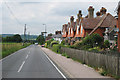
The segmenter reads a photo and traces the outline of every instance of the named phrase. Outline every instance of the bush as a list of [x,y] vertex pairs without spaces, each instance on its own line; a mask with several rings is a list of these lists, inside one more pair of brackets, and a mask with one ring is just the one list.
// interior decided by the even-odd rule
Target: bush
[[92,48],[89,48],[88,51],[97,52],[101,51],[100,47],[96,47]]
[[50,47],[51,47],[55,44],[59,44],[59,41],[53,41],[50,43]]
[[81,46],[82,48],[82,42],[81,41],[77,41],[72,47],[71,45],[72,48],[79,49]]
[[45,47],[47,48],[47,43],[45,43]]
[[55,52],[60,53],[61,46],[59,44],[55,44],[52,46],[52,50]]
[[47,41],[46,40],[47,46],[48,47],[50,47],[50,43],[54,40],[52,39]]
[[85,45],[80,48],[78,49],[87,50],[93,46],[87,45]]
[[61,45],[65,45],[65,41],[63,40],[62,39]]
[[110,42],[107,40],[105,40],[104,43],[105,48],[109,48],[110,46]]

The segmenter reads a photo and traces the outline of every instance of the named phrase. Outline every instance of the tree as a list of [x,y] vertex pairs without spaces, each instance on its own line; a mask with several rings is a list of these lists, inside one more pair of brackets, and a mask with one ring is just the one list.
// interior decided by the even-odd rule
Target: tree
[[40,35],[39,35],[36,40],[37,40],[40,45],[41,43],[41,45],[45,43],[45,40],[44,36]]
[[22,39],[20,35],[18,34],[14,35],[12,38],[14,43],[15,42],[22,42]]
[[96,44],[97,46],[101,46],[101,45],[103,41],[103,39],[100,35],[95,33],[96,34],[92,34],[91,36],[93,48]]
[[4,38],[2,38],[3,43],[4,42],[22,42],[22,39],[20,35],[18,34],[12,36],[8,36]]
[[105,48],[109,48],[110,46],[110,42],[107,40],[105,40],[104,43]]

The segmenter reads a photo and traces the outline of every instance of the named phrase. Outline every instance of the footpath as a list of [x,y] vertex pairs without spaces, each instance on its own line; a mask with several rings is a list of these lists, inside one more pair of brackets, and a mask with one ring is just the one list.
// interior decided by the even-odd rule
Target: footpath
[[61,55],[62,54],[57,54],[54,52],[46,48],[41,47],[41,48],[51,59],[55,64],[58,64],[56,65],[62,69],[60,70],[64,70],[62,71],[70,77],[68,78],[111,78],[109,77],[100,75],[99,73],[92,68],[87,66],[87,65],[82,64],[69,58],[67,58]]

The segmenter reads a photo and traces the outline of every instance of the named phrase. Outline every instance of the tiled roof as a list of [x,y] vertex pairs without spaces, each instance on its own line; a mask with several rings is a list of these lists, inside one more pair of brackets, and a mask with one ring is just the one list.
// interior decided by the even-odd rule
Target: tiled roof
[[94,29],[99,22],[100,22],[101,18],[102,17],[98,17],[94,18],[83,18],[82,20],[82,24],[84,29]]
[[62,34],[56,34],[58,35],[54,35],[51,37],[56,38],[61,38],[62,36]]
[[112,15],[108,13],[108,14],[104,20],[100,27],[114,27],[112,26],[116,25],[116,20]]
[[89,35],[93,33],[95,31],[97,31],[95,30],[99,27],[106,27],[104,28],[109,27],[114,27],[116,24],[116,19],[109,13],[106,14],[102,17],[100,21],[97,25],[91,32]]

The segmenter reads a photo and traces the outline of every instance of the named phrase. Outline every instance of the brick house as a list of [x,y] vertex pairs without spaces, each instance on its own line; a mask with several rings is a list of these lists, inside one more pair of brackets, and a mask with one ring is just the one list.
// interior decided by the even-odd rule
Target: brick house
[[116,20],[110,13],[106,13],[107,11],[103,6],[100,11],[95,14],[98,16],[94,17],[94,9],[91,5],[88,9],[88,15],[86,17],[82,17],[82,14],[81,9],[77,15],[76,23],[75,21],[74,23],[74,19],[73,15],[70,19],[70,26],[68,26],[68,36],[67,36],[70,40],[71,38],[71,41],[77,40],[81,40],[81,38],[84,38],[87,34],[91,35],[93,33],[97,33],[102,37],[104,37],[104,33],[106,29],[107,28],[111,29],[111,26],[113,29],[116,24]]
[[62,33],[62,38],[65,39],[67,37],[68,33],[68,24],[64,24],[62,28],[62,31],[63,35]]

